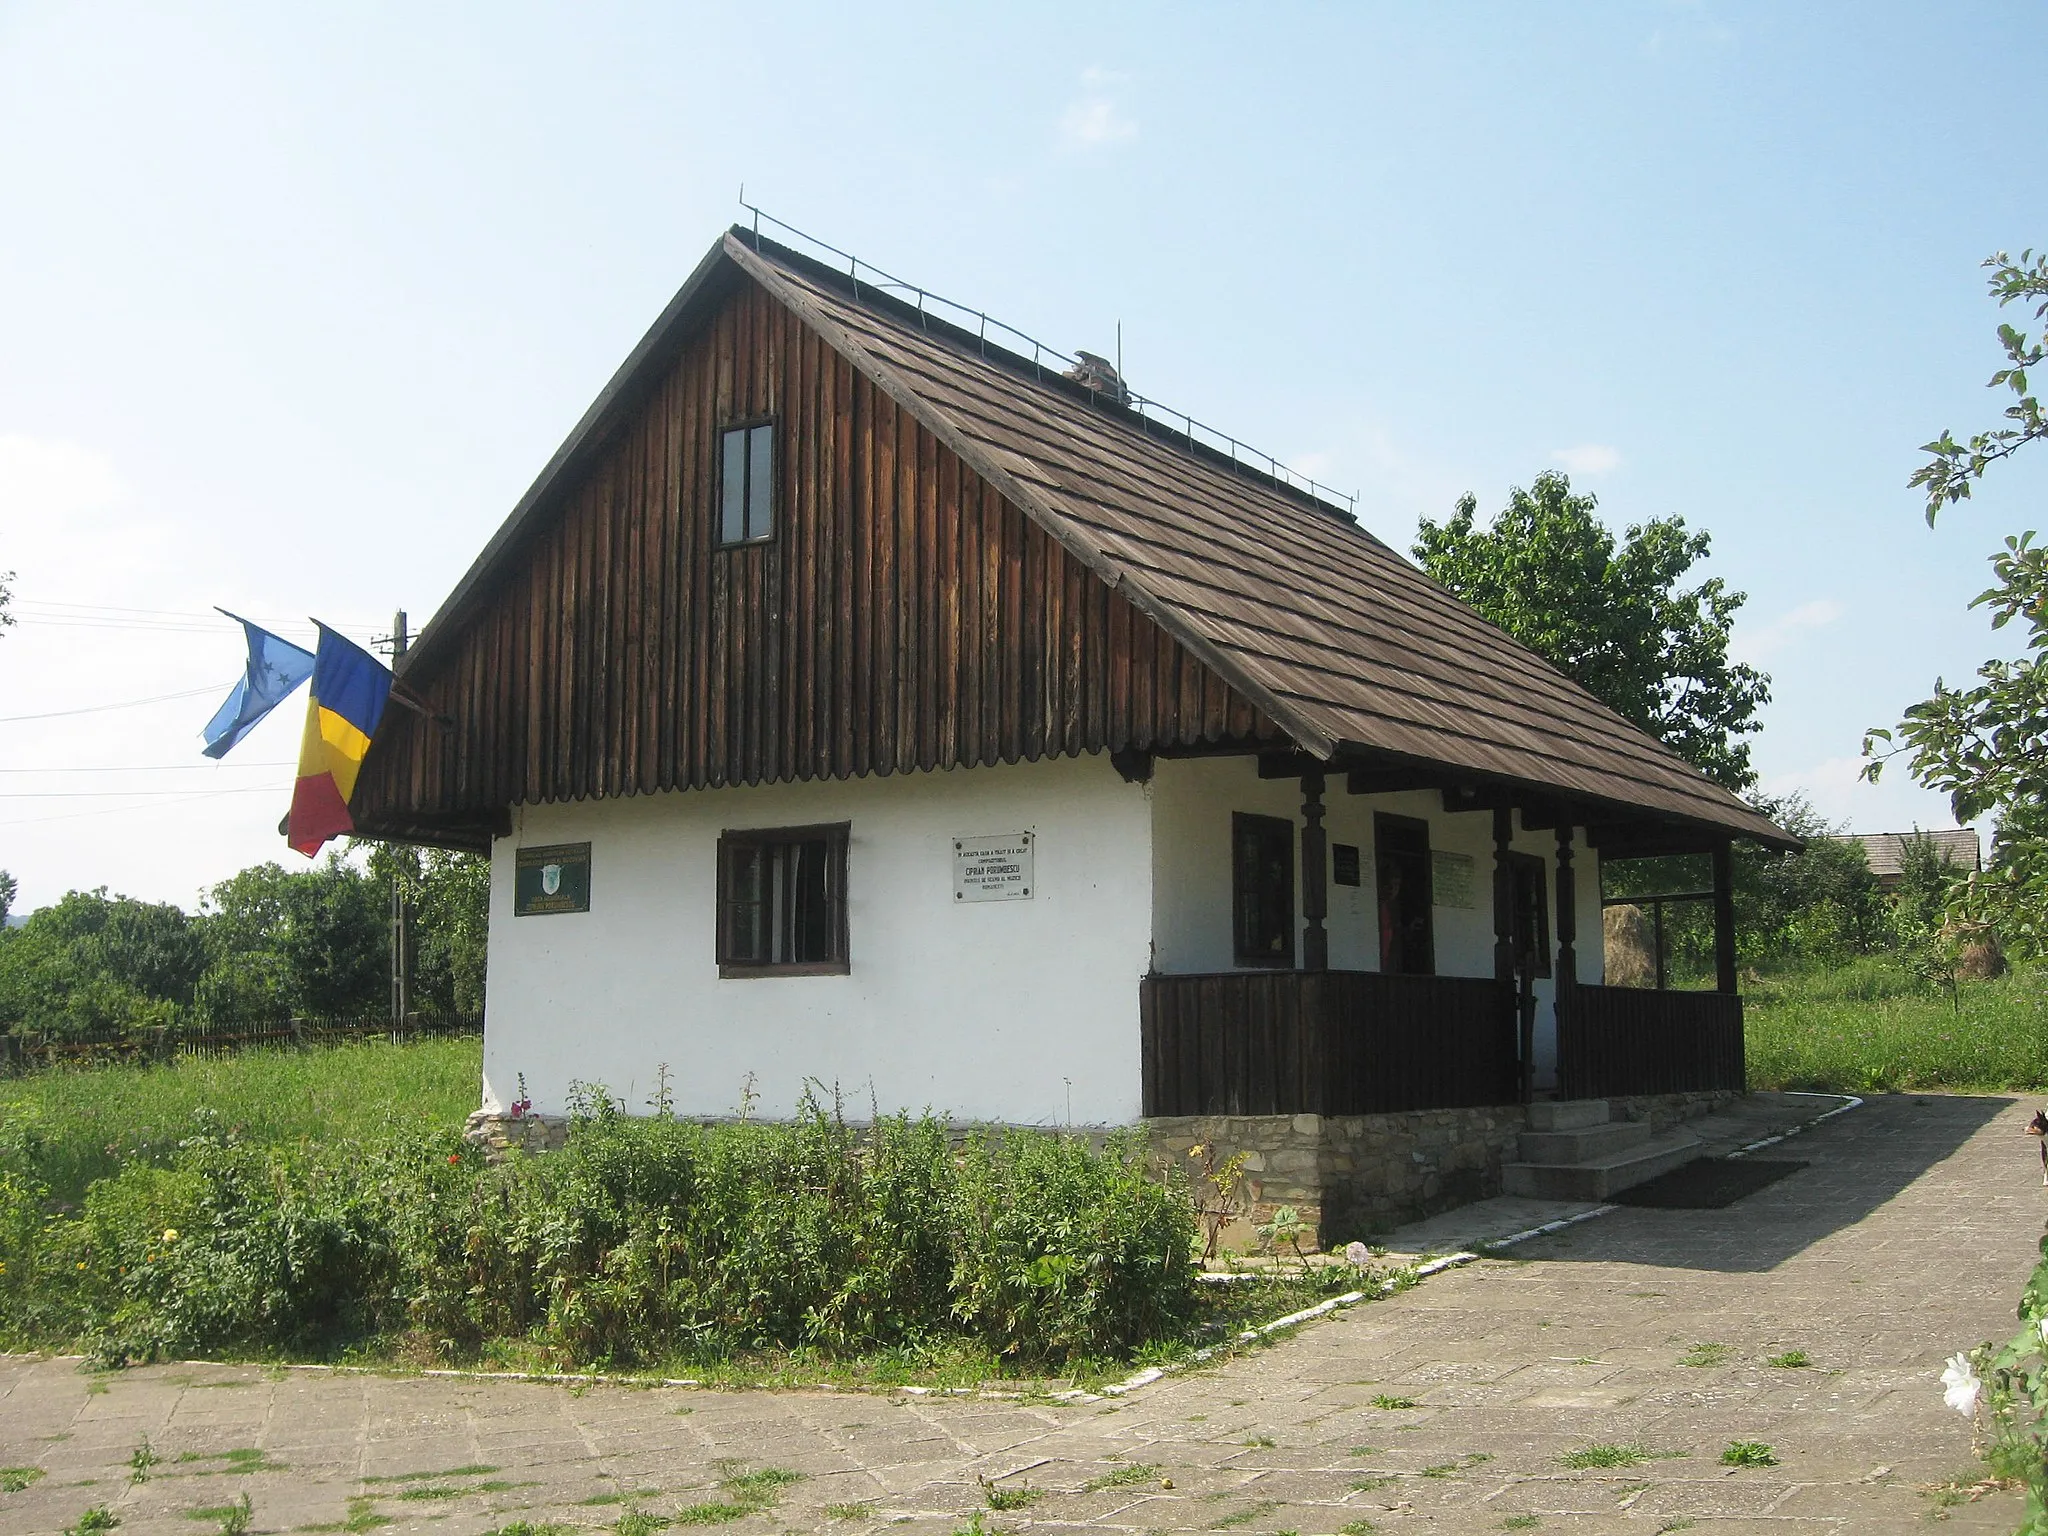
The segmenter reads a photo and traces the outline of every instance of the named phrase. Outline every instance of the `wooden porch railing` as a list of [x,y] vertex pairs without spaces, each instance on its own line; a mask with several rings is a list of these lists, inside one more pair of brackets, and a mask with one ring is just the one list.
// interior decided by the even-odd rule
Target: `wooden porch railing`
[[1745,1088],[1742,1000],[1735,993],[1657,990],[1579,984],[1569,989],[1558,1011],[1558,1061],[1561,1093],[1569,1099]]
[[1515,1102],[1519,1094],[1512,998],[1491,978],[1395,975],[1352,971],[1278,971],[1149,976],[1140,983],[1144,1115],[1362,1114]]

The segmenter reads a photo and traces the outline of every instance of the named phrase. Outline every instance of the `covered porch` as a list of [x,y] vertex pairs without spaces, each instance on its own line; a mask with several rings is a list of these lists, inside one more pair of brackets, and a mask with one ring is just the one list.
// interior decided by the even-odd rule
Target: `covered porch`
[[[1160,946],[1164,960],[1139,982],[1144,1116],[1354,1116],[1525,1104],[1539,1098],[1581,1099],[1738,1093],[1745,1088],[1742,1004],[1737,992],[1730,832],[1600,800],[1423,765],[1329,762],[1270,749],[1256,757],[1258,790],[1294,794],[1293,834],[1272,815],[1235,817],[1283,837],[1289,890],[1298,892],[1299,920],[1289,911],[1280,927],[1298,938],[1265,952],[1259,896],[1237,887],[1232,898],[1236,969],[1184,964],[1188,953]],[[1710,856],[1715,988],[1711,992],[1602,986],[1597,924],[1585,964],[1579,955],[1579,930],[1598,913],[1600,861],[1680,853]],[[1416,810],[1427,809],[1438,835],[1460,837],[1476,911],[1446,912],[1444,891],[1427,889],[1431,843],[1422,849],[1420,902],[1440,923],[1437,941],[1400,942],[1401,850],[1390,834],[1423,827]],[[1332,940],[1332,866],[1350,915]],[[1338,822],[1360,829],[1330,839],[1333,800]],[[1371,836],[1360,876],[1360,849],[1341,842]],[[1372,928],[1362,947],[1357,930],[1362,911]],[[1460,942],[1443,942],[1456,922]]]

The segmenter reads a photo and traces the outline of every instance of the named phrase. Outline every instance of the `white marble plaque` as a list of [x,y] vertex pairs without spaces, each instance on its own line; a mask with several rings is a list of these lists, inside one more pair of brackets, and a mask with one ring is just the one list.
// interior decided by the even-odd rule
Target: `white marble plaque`
[[953,839],[955,902],[976,902],[1031,899],[1034,885],[1034,836],[1030,831],[1010,834],[963,837]]
[[1470,909],[1474,906],[1474,880],[1475,860],[1471,855],[1441,851],[1431,851],[1431,870],[1433,905],[1447,908]]

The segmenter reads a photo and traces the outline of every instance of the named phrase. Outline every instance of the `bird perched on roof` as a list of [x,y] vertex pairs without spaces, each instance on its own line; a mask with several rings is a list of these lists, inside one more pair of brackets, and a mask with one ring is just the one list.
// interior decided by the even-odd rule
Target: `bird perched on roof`
[[1081,384],[1099,394],[1107,395],[1120,405],[1129,405],[1131,397],[1116,368],[1109,360],[1082,349],[1075,349],[1076,365],[1064,372],[1063,377]]

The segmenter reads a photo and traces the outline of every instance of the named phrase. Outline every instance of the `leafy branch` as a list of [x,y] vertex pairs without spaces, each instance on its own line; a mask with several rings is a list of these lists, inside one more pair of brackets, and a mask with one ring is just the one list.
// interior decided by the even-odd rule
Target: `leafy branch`
[[[2028,371],[2048,359],[2048,332],[2033,338],[2010,324],[2000,324],[1997,334],[2009,365],[1994,372],[1987,387],[2007,387],[2017,399],[2002,412],[2009,425],[1974,434],[1966,443],[1958,443],[1950,430],[1921,448],[1933,457],[1912,476],[1908,484],[1926,491],[1926,519],[1931,526],[1942,507],[1971,498],[1974,483],[1992,466],[2048,434],[2048,421],[2037,397],[2029,393]],[[2035,322],[2048,318],[2048,252],[2037,256],[2030,248],[2015,263],[2001,250],[1982,264],[1993,272],[1988,287],[2000,305],[2032,302]]]

